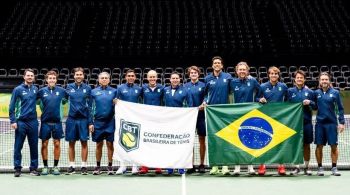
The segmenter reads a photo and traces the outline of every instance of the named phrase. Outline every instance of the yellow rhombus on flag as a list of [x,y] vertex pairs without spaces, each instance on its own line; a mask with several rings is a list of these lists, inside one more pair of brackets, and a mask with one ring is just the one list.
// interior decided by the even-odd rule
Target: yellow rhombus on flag
[[[227,126],[216,133],[215,135],[221,138],[244,151],[256,158],[262,155],[279,144],[283,142],[295,134],[296,134],[296,131],[290,128],[270,117],[256,109],[254,109],[237,120],[236,120]],[[242,130],[247,129],[255,131],[258,131],[270,137],[268,144],[260,148],[251,148],[246,146],[246,144],[242,143],[239,133],[240,129]],[[254,118],[259,118],[266,121],[272,128],[272,132],[268,132],[261,126],[244,126],[242,129],[241,124],[250,119]],[[249,140],[252,142],[260,140]]]

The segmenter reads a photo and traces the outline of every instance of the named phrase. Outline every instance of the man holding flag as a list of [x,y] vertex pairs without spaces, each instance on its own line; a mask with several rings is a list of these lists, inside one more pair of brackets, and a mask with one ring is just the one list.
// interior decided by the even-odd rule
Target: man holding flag
[[[303,144],[304,152],[304,159],[305,167],[304,171],[305,175],[312,175],[311,169],[309,168],[310,154],[310,145],[313,141],[313,136],[312,113],[312,109],[315,109],[314,92],[310,89],[305,87],[305,73],[301,70],[297,70],[294,74],[295,83],[295,87],[288,89],[288,101],[294,103],[298,102],[302,102],[303,104],[304,122],[303,126],[304,146]],[[295,175],[299,174],[300,170],[299,164],[290,174]]]

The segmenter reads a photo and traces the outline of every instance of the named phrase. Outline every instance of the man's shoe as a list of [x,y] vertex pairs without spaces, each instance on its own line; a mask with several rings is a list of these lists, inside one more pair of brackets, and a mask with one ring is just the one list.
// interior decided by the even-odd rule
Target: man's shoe
[[240,175],[240,165],[235,165],[235,168],[233,172],[233,175],[238,176]]
[[52,173],[54,175],[60,175],[61,173],[60,174],[60,170],[56,165],[54,168],[53,166]]
[[230,175],[230,173],[228,167],[229,166],[223,166],[222,169],[222,171],[221,171],[223,175]]
[[148,167],[144,166],[142,166],[139,172],[141,174],[147,174],[148,172]]
[[40,176],[40,173],[35,169],[34,169],[30,171],[30,175],[33,176]]
[[140,172],[139,171],[137,166],[132,166],[132,172],[131,170],[132,175],[136,175]]
[[47,166],[46,166],[42,168],[41,175],[48,175],[49,174],[49,170]]
[[15,169],[14,177],[20,177],[21,175],[21,169]]
[[190,168],[192,169],[189,169],[185,172],[188,174],[192,174],[196,172],[195,168]]
[[285,166],[283,165],[279,165],[278,168],[278,174],[281,175],[286,175],[286,173]]
[[266,173],[266,166],[263,164],[262,163],[259,167],[258,172],[259,175],[265,175]]
[[220,171],[218,167],[219,166],[213,166],[211,170],[210,171],[210,175],[215,175],[219,173]]
[[300,168],[295,168],[291,173],[290,171],[290,175],[298,175],[300,172]]
[[199,165],[199,167],[198,172],[201,173],[205,173],[205,166],[203,164]]
[[156,174],[162,174],[162,169],[158,168],[156,168],[155,171]]
[[178,173],[182,175],[183,174],[185,174],[186,170],[184,169],[178,169]]
[[167,173],[168,175],[172,175],[174,171],[174,169],[167,169]]
[[120,166],[116,173],[116,175],[121,175],[126,173],[126,167],[124,166]]
[[88,171],[86,167],[82,167],[81,170],[81,174],[84,175],[88,175]]
[[71,167],[69,167],[67,172],[66,175],[70,175],[75,174],[75,168]]
[[324,171],[323,167],[319,167],[317,173],[318,176],[324,176]]
[[100,175],[101,173],[101,167],[100,166],[96,166],[93,172],[93,175]]
[[248,174],[251,175],[256,175],[256,173],[254,169],[253,165],[248,165],[247,169],[248,167]]
[[114,175],[115,174],[113,170],[113,167],[112,166],[108,166],[107,169],[107,175]]
[[312,174],[312,173],[311,169],[307,168],[304,169],[304,174],[308,176],[311,176]]
[[338,170],[337,167],[332,167],[331,172],[332,172],[331,175],[337,176],[341,176],[341,174]]

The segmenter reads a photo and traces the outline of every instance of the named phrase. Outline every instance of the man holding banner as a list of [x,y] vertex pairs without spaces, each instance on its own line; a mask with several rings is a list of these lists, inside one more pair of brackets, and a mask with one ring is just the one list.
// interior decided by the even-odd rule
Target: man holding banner
[[[260,93],[260,86],[257,80],[249,75],[249,67],[247,63],[245,62],[239,62],[236,66],[236,73],[237,77],[232,80],[230,84],[231,90],[233,94],[234,103],[239,103],[254,102],[255,100],[255,96]],[[255,175],[255,171],[253,167],[253,165],[248,165],[248,174],[253,175]],[[236,165],[233,174],[235,175],[239,175],[240,173],[240,165]]]
[[[305,87],[305,72],[301,70],[297,70],[294,74],[295,83],[295,87],[288,89],[288,101],[294,103],[298,102],[302,102],[303,104],[304,121],[303,128],[303,136],[304,146],[303,144],[304,152],[304,161],[305,167],[304,171],[305,175],[312,175],[311,169],[309,168],[310,154],[310,145],[313,141],[313,136],[312,113],[312,109],[315,109],[314,92],[310,89]],[[300,173],[300,168],[298,164],[295,169],[289,174],[296,175]]]
[[[223,72],[223,60],[220,56],[216,56],[212,58],[212,63],[213,73],[212,73],[205,77],[206,91],[206,95],[202,106],[218,104],[228,104],[229,102],[230,81],[232,80],[232,76],[230,74]],[[220,173],[218,166],[213,166],[210,172],[210,174],[214,175]],[[229,171],[228,166],[223,166],[221,172],[221,173],[225,175],[229,174]]]
[[[147,78],[148,84],[144,84],[142,88],[143,102],[144,104],[148,105],[161,106],[162,102],[163,95],[163,91],[164,87],[160,84],[157,83],[157,78],[158,80],[157,73],[157,72],[153,70],[150,70],[147,74]],[[139,172],[141,174],[147,174],[148,172],[148,167],[146,166],[142,166]],[[157,174],[161,174],[162,172],[163,171],[159,168],[156,168],[155,173]]]
[[[269,81],[261,85],[260,95],[258,95],[258,100],[259,102],[264,104],[272,102],[283,102],[287,100],[287,93],[288,88],[285,83],[279,82],[279,77],[280,71],[277,67],[271,66],[268,71]],[[278,167],[278,174],[281,175],[286,175],[285,165],[281,164]],[[258,173],[260,175],[265,175],[266,171],[266,168],[264,164],[261,164],[259,168]]]
[[[186,83],[184,86],[188,91],[193,103],[192,107],[197,107],[199,108],[196,128],[197,128],[197,132],[199,140],[199,149],[200,159],[199,172],[201,173],[205,173],[204,160],[206,148],[205,141],[206,132],[205,125],[205,121],[204,108],[202,104],[204,99],[205,93],[205,83],[199,81],[200,69],[196,66],[192,66],[187,69],[187,73],[191,80],[191,81]],[[195,172],[194,168],[187,170],[187,173],[190,174]]]
[[[126,83],[119,86],[118,85],[117,92],[117,98],[120,100],[136,103],[140,102],[142,93],[142,88],[135,84],[136,76],[134,70],[130,69],[126,72],[125,79],[126,79]],[[121,165],[117,171],[116,174],[122,174],[126,173],[126,167],[124,163],[125,162],[121,162]],[[138,168],[136,164],[133,164],[132,169],[132,174],[138,174]]]
[[[170,74],[170,79],[171,85],[169,86],[164,88],[164,103],[166,107],[183,107],[185,106],[192,107],[193,103],[192,99],[189,93],[186,88],[180,85],[180,77],[179,73],[175,72],[174,72]],[[168,174],[173,174],[174,170],[175,169],[169,168],[168,169]],[[184,174],[185,170],[181,168],[182,169],[178,169],[179,174]]]

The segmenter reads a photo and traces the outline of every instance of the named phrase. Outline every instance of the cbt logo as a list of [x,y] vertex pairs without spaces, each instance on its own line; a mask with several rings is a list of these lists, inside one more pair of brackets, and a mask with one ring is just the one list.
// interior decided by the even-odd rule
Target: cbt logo
[[257,117],[253,117],[247,119],[243,122],[239,128],[239,133],[238,131],[239,138],[243,145],[244,145],[249,148],[254,149],[259,149],[263,148],[268,145],[271,141],[273,136],[273,130],[271,126],[265,119]]
[[129,152],[133,150],[138,149],[139,145],[141,124],[126,121],[123,119],[121,119],[120,122],[119,141],[119,143],[126,152]]

